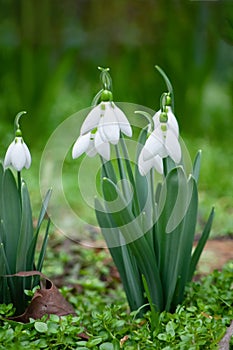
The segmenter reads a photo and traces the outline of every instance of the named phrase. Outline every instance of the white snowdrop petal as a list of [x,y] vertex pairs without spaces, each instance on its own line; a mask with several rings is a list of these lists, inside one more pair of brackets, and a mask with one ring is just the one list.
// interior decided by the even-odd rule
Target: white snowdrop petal
[[80,135],[76,141],[73,147],[72,152],[72,157],[73,159],[77,158],[83,154],[88,148],[90,142],[90,138],[91,134],[90,132],[84,135]]
[[4,160],[4,168],[8,167],[11,163],[11,158],[12,150],[14,149],[15,141],[15,139],[9,146],[6,153]]
[[167,123],[168,129],[174,130],[173,131],[178,139],[179,133],[179,128],[177,120],[175,116],[172,111],[171,107],[167,107],[168,109],[168,121]]
[[107,141],[113,143],[113,144],[117,144],[119,140],[120,134],[120,129],[114,113],[112,109],[111,107],[111,109],[107,109],[103,118],[101,118],[102,120],[102,130],[104,134]]
[[108,142],[103,142],[103,141],[98,131],[97,131],[95,135],[95,141],[94,139],[95,148],[98,154],[99,153],[104,159],[109,160],[110,158],[110,146]]
[[164,143],[162,136],[162,134],[156,130],[154,130],[147,140],[144,147],[144,159],[145,161],[159,154],[160,156],[163,151],[164,147],[163,143]]
[[30,166],[31,164],[31,155],[29,150],[26,144],[23,142],[22,144],[24,151],[26,160],[25,158],[25,165],[24,165],[27,170]]
[[91,139],[87,150],[86,153],[89,157],[94,157],[97,153],[97,151],[96,151],[94,143],[94,139]]
[[158,173],[163,174],[163,163],[162,159],[158,154],[157,156],[153,158],[153,166],[156,170]]
[[104,129],[103,117],[101,117],[98,127],[98,131],[99,135],[101,138],[103,142],[108,142],[107,138],[105,134]]
[[81,127],[80,134],[83,135],[89,132],[97,127],[100,119],[100,117],[103,113],[104,112],[101,107],[101,105],[98,105],[92,109],[87,116],[83,123]]
[[179,163],[181,159],[181,148],[178,140],[175,134],[172,130],[168,130],[167,133],[165,145],[168,152],[168,155],[177,163]]
[[119,124],[120,129],[126,136],[131,137],[132,135],[132,129],[128,120],[123,111],[114,104],[114,112],[117,120]]
[[152,118],[154,123],[154,129],[156,129],[160,124],[159,117],[160,119],[161,110],[160,108],[160,110],[156,112]]
[[138,161],[138,168],[141,175],[144,176],[148,173],[153,166],[153,158],[150,159],[146,161],[144,159],[144,150],[142,150],[139,156]]
[[23,144],[22,143],[20,139],[19,141],[15,142],[15,144],[11,154],[11,163],[14,168],[18,171],[21,171],[25,165],[26,161],[26,156],[24,150]]

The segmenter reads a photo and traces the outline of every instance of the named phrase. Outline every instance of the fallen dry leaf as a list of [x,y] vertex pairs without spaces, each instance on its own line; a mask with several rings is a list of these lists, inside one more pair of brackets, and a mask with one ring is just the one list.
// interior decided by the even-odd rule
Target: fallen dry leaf
[[63,316],[66,315],[71,314],[75,315],[75,311],[72,306],[68,303],[50,279],[49,279],[39,271],[28,271],[24,272],[19,272],[11,276],[25,277],[38,275],[45,280],[45,285],[36,291],[29,305],[23,314],[13,317],[8,318],[15,321],[26,323],[29,322],[29,318],[38,319],[45,315],[55,314],[59,316]]

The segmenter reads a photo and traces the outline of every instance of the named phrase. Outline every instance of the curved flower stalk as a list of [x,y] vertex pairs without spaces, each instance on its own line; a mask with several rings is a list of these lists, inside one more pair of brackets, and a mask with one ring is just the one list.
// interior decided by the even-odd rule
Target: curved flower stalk
[[31,163],[31,157],[30,152],[22,137],[22,133],[19,126],[19,119],[22,115],[26,113],[24,111],[17,114],[15,123],[16,125],[15,139],[13,141],[9,146],[6,153],[4,161],[4,166],[5,168],[11,165],[12,165],[13,168],[19,172],[25,167],[27,169],[30,167]]
[[[146,175],[150,169],[154,168],[161,174],[163,174],[163,159],[169,156],[175,163],[179,163],[181,159],[181,148],[179,142],[179,129],[178,124],[176,118],[173,113],[170,105],[166,105],[156,113],[153,117],[154,129],[148,138],[139,156],[138,164],[141,175]],[[169,101],[165,103],[171,103]]]
[[73,147],[72,154],[72,158],[77,158],[85,152],[89,156],[93,156],[98,153],[106,160],[110,160],[110,144],[116,145],[119,141],[121,132],[130,138],[132,135],[132,130],[127,118],[121,109],[115,105],[115,104],[112,100],[112,92],[109,90],[110,86],[106,84],[106,77],[103,77],[103,83],[104,89],[102,89],[99,97],[101,102],[92,109],[83,123],[80,131],[80,135]]

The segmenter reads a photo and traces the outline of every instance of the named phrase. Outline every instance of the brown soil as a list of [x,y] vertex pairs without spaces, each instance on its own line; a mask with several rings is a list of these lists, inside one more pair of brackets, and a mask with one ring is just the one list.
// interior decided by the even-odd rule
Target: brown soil
[[201,256],[200,260],[198,264],[198,274],[204,275],[208,274],[215,269],[221,270],[224,264],[231,260],[233,260],[233,239],[229,238],[218,238],[220,239],[215,239],[207,241],[207,242]]

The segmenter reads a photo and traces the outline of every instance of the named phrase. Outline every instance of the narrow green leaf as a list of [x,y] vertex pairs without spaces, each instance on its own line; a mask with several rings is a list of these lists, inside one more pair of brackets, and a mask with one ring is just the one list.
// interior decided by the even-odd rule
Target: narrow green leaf
[[105,161],[102,159],[101,158],[102,162],[102,174],[101,178],[107,177],[108,178],[116,184],[117,182],[117,180],[114,168],[111,161]]
[[48,240],[50,224],[51,222],[49,218],[46,226],[45,235],[44,237],[42,246],[40,252],[37,265],[37,271],[41,271],[42,269],[43,264],[46,251]]
[[131,165],[130,158],[128,152],[123,135],[121,135],[120,142],[122,148],[123,156],[125,163],[129,181],[132,186],[133,190],[133,197],[132,206],[132,210],[135,215],[136,216],[140,214],[140,207],[138,198],[137,194],[138,195],[137,189],[134,177],[133,172]]
[[[5,247],[5,250],[9,266],[10,273],[16,273],[16,262],[18,241],[20,232],[21,222],[21,208],[20,199],[15,179],[10,169],[8,169],[3,173],[2,186],[2,194],[1,198],[2,204],[2,218],[5,229],[7,236]],[[11,214],[14,213],[14,215]]]
[[[182,167],[178,167],[171,170],[168,174],[162,186],[158,204],[159,208],[159,219],[155,226],[158,240],[157,240],[159,256],[158,262],[164,291],[165,305],[166,310],[170,310],[171,306],[177,298],[177,294],[181,295],[187,280],[187,270],[189,266],[191,255],[192,245],[194,237],[197,212],[197,190],[196,183],[193,178],[187,179]],[[179,286],[176,284],[179,280]]]
[[122,190],[124,197],[128,200],[132,199],[132,189],[130,185],[125,171],[124,166],[119,150],[118,145],[115,146],[117,162],[120,176],[121,182]]
[[180,226],[179,238],[179,242],[177,254],[177,258],[174,276],[173,285],[171,283],[171,293],[169,296],[168,305],[174,310],[178,304],[182,302],[184,294],[185,286],[188,280],[189,267],[190,265],[194,238],[197,218],[198,200],[198,194],[197,189],[196,182],[192,176],[188,182],[187,200],[186,204],[187,206],[187,210]]
[[161,75],[163,78],[166,84],[168,90],[172,96],[173,98],[173,88],[171,83],[165,72],[164,72],[162,68],[160,68],[157,64],[155,67]]
[[214,208],[212,208],[212,209],[207,222],[203,231],[200,239],[193,253],[190,266],[189,272],[189,276],[188,280],[191,281],[196,268],[198,262],[205,245],[210,233],[214,216]]
[[[49,202],[52,192],[51,188],[50,190],[48,190],[45,196],[38,219],[36,231],[34,235],[29,248],[28,249],[28,263],[29,265],[33,265],[35,263],[34,258],[35,260],[35,254],[36,246],[38,238],[39,233],[41,228],[42,223],[46,215]],[[45,235],[46,237],[46,232]]]
[[33,270],[33,266],[28,264],[28,260],[29,262],[31,261],[31,257],[26,254],[27,251],[33,238],[33,230],[32,213],[29,194],[28,191],[26,184],[24,181],[22,181],[21,188],[22,211],[22,217],[21,222],[20,233],[18,241],[17,251],[16,268],[16,272],[20,271]]
[[121,231],[123,235],[127,245],[131,250],[136,259],[139,268],[145,276],[152,299],[158,310],[163,309],[163,299],[160,275],[157,267],[156,260],[153,250],[153,247],[148,243],[143,231],[141,230],[139,217],[135,218],[128,205],[125,201],[116,185],[110,180],[105,178],[103,181],[103,191],[106,202],[106,210],[111,214],[113,221]]
[[[14,277],[8,276],[10,277],[3,277],[2,280],[2,285],[4,289],[0,291],[1,298],[5,304],[6,301],[7,303],[12,302],[16,307],[18,295],[14,282]],[[4,269],[3,266],[1,272],[5,274],[10,275],[11,273],[3,244],[0,239],[0,249],[1,263],[3,263]]]
[[37,227],[36,229],[39,230],[42,223],[47,212],[49,202],[51,197],[52,191],[52,189],[49,189],[46,194],[42,204],[41,210],[38,218]]
[[163,162],[164,176],[166,177],[171,170],[175,168],[176,168],[176,164],[169,156],[165,158],[163,158]]
[[160,182],[159,182],[156,187],[155,194],[155,202],[158,203],[160,199],[160,196],[162,187],[162,183]]
[[3,166],[1,161],[0,163],[0,221],[2,218],[2,208],[3,200],[2,195],[3,197],[2,189],[3,177],[4,171]]
[[198,183],[199,176],[200,172],[201,162],[202,151],[200,150],[199,150],[195,158],[193,166],[193,176],[197,183]]
[[142,275],[142,279],[146,295],[150,305],[151,311],[151,325],[152,331],[154,331],[158,325],[159,319],[159,314],[156,310],[155,306],[152,301],[151,297],[147,283],[147,282],[144,275]]
[[120,274],[122,282],[129,304],[131,310],[135,310],[145,303],[145,299],[143,293],[143,289],[141,285],[142,282],[140,278],[140,274],[137,267],[136,260],[129,251],[126,245],[122,245],[121,238],[121,234],[118,228],[110,228],[114,225],[111,222],[111,217],[105,212],[103,207],[98,199],[96,197],[95,202],[95,209],[97,220],[101,229],[109,250],[112,256],[114,262]]
[[145,206],[148,199],[149,191],[148,184],[149,186],[149,181],[148,176],[142,176],[139,171],[138,166],[138,159],[143,146],[145,144],[147,135],[147,130],[143,129],[140,134],[138,139],[138,143],[136,153],[135,177],[135,186],[140,209],[140,211],[145,210]]

